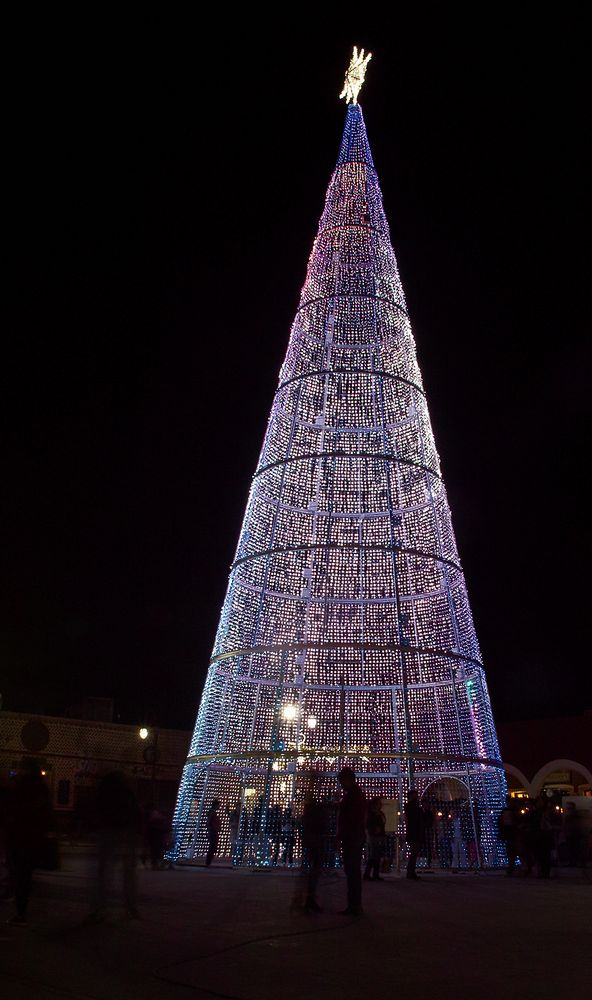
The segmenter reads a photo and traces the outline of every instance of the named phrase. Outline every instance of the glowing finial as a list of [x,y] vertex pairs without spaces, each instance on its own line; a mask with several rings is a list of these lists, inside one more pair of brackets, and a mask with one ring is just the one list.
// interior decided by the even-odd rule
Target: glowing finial
[[359,92],[364,82],[367,65],[373,54],[364,55],[364,49],[361,49],[359,54],[356,46],[353,47],[353,54],[346,75],[343,89],[339,98],[345,97],[347,103],[351,103],[356,104]]

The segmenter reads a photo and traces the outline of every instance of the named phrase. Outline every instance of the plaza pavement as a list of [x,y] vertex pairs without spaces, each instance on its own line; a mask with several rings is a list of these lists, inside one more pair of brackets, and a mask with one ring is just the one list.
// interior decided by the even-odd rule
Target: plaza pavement
[[92,860],[66,856],[60,873],[37,875],[26,929],[4,924],[13,907],[0,903],[0,997],[4,1000],[146,1000],[217,996],[237,1000],[414,1000],[470,997],[479,1000],[553,1000],[591,996],[592,975],[592,881],[585,874],[560,871],[549,881],[504,877],[501,873],[425,875],[418,884],[390,875],[381,883],[364,883],[364,917],[350,918],[336,915],[345,904],[345,881],[341,872],[328,874],[321,883],[319,897],[324,913],[311,917],[289,908],[299,889],[298,875],[288,872],[250,873],[219,866],[158,872],[139,870],[141,920],[127,919],[116,899],[105,923],[86,925]]

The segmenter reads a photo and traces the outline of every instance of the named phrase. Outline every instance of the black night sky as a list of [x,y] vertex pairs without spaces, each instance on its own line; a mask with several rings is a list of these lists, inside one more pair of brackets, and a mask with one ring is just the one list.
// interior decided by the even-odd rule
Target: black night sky
[[578,40],[585,27],[556,8],[548,26],[517,22],[497,9],[495,24],[468,23],[448,14],[430,22],[368,29],[362,18],[348,30],[296,34],[288,23],[264,38],[247,25],[212,32],[182,23],[84,26],[37,25],[36,36],[17,34],[5,142],[11,320],[5,328],[2,426],[4,570],[1,618],[1,687],[4,709],[60,713],[84,694],[113,696],[121,721],[192,727],[248,492],[343,125],[345,106],[337,97],[354,41],[374,52],[361,100],[412,321],[437,443],[496,717],[504,721],[591,708],[586,467],[590,408],[588,318],[582,292],[589,279],[583,214],[587,185],[584,84]]

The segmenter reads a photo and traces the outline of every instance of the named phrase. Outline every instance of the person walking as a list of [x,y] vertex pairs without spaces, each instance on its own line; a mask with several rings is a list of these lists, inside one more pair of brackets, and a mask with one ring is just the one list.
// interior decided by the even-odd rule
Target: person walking
[[142,813],[134,793],[123,773],[117,771],[104,774],[97,789],[96,807],[98,842],[98,859],[97,876],[94,893],[94,907],[88,918],[88,922],[97,922],[104,919],[111,871],[120,860],[123,870],[123,898],[128,917],[139,917],[137,902],[136,853],[142,826]]
[[207,829],[208,849],[206,857],[205,865],[209,867],[217,851],[220,833],[222,824],[219,814],[220,804],[220,800],[216,798],[212,802],[207,814],[206,825]]
[[17,926],[26,926],[26,913],[31,889],[33,872],[37,866],[43,843],[49,830],[51,819],[51,803],[49,793],[36,761],[31,758],[23,758],[18,773],[8,791],[6,800],[5,839],[8,868],[15,896],[16,912],[7,922]]
[[341,842],[343,864],[347,882],[347,908],[341,912],[345,915],[359,916],[363,913],[361,900],[362,896],[362,886],[361,863],[366,830],[366,799],[363,791],[357,783],[354,771],[348,767],[344,767],[337,776],[344,793],[339,807],[338,822],[338,837]]
[[416,873],[416,861],[421,849],[423,828],[423,816],[417,790],[412,788],[409,793],[407,802],[405,806],[406,828],[406,839],[409,845],[409,855],[406,875],[407,879],[414,880],[419,880],[419,876]]
[[380,874],[380,865],[385,849],[385,836],[386,818],[382,808],[382,800],[378,797],[374,797],[369,802],[366,826],[368,837],[367,842],[368,858],[363,879],[373,881],[382,880]]

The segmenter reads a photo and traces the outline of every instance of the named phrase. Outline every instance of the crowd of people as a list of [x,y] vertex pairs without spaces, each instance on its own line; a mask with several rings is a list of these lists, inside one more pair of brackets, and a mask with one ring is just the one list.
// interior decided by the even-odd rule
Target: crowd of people
[[[322,798],[316,795],[315,776],[311,773],[301,809],[297,816],[292,806],[266,802],[263,794],[247,809],[238,802],[231,808],[214,797],[205,813],[205,865],[209,867],[219,851],[224,816],[228,827],[232,863],[297,866],[302,870],[301,908],[310,913],[320,910],[317,893],[321,871],[342,866],[347,882],[347,915],[358,916],[362,911],[362,881],[382,881],[382,873],[392,866],[393,851],[406,856],[406,878],[417,882],[418,860],[428,872],[436,859],[441,868],[475,870],[481,866],[481,822],[477,804],[467,800],[422,802],[416,789],[410,789],[404,811],[406,849],[401,850],[399,835],[389,831],[381,797],[367,799],[352,770],[345,766],[337,775],[342,795]],[[93,811],[97,858],[89,922],[103,921],[114,870],[120,868],[120,892],[128,917],[138,917],[137,860],[155,870],[173,866],[165,855],[172,842],[171,821],[152,803],[142,810],[123,772],[104,774],[97,787]],[[48,789],[34,759],[25,757],[15,778],[2,792],[0,832],[7,874],[4,895],[14,899],[15,912],[9,919],[12,924],[25,924],[33,872],[38,867],[57,867],[56,838],[52,834],[52,812]],[[547,878],[562,846],[564,864],[585,868],[590,852],[589,836],[573,803],[567,803],[564,815],[542,794],[535,801],[509,798],[499,817],[498,836],[505,845],[508,859],[507,876],[518,871]]]
[[[171,842],[171,826],[167,817],[153,805],[141,808],[132,787],[122,772],[114,771],[104,775],[98,783],[92,809],[92,830],[96,848],[96,863],[88,922],[98,922],[104,919],[115,870],[120,872],[120,893],[128,917],[138,918],[137,866],[139,861],[155,870],[173,866],[163,857]],[[33,875],[36,869],[52,870],[59,866],[58,838],[55,833],[49,790],[35,758],[23,758],[17,773],[0,793],[0,891],[5,901],[14,901],[15,911],[8,919],[8,923],[18,926],[25,926]]]
[[570,867],[585,867],[589,856],[589,834],[584,826],[573,802],[568,802],[563,813],[549,801],[548,797],[542,794],[533,799],[514,799],[508,796],[499,820],[498,835],[505,844],[508,858],[507,876],[511,877],[517,871],[526,876],[536,873],[539,878],[549,878],[553,861],[561,860]]

